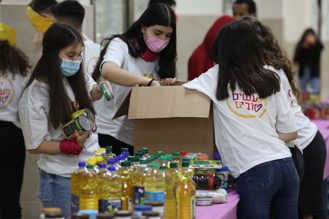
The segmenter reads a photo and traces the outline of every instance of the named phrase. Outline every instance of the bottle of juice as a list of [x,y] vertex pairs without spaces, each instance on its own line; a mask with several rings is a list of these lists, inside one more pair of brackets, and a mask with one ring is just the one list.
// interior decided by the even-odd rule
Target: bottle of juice
[[160,172],[165,180],[165,210],[164,219],[168,219],[177,218],[176,201],[176,199],[174,193],[174,184],[172,178],[167,170],[168,167],[166,166],[160,166]]
[[119,210],[122,210],[122,181],[121,176],[116,173],[115,168],[114,166],[110,166],[107,173],[103,178],[103,186],[102,195],[103,201],[100,207],[99,211],[103,213],[113,213]]
[[165,156],[161,156],[160,159],[159,166],[168,166],[168,164],[167,157]]
[[97,173],[98,179],[99,180],[98,184],[99,204],[102,203],[102,195],[103,183],[103,179],[106,174],[107,176],[108,170],[106,168],[106,164],[102,163],[100,163],[99,166],[99,173]]
[[181,157],[180,152],[175,152],[173,153],[174,161],[178,163],[178,166],[181,166],[182,161]]
[[97,174],[94,170],[92,165],[87,165],[87,172],[83,173],[81,176],[80,186],[79,195],[79,200],[80,210],[98,210],[98,200],[99,196],[98,191],[98,182],[99,182]]
[[183,161],[181,170],[179,173],[180,180],[178,183],[176,192],[178,199],[177,197],[178,207],[178,218],[181,219],[194,219],[196,218],[195,213],[195,186],[192,179],[194,172],[193,168],[189,168],[189,162],[187,161]]
[[129,161],[125,161],[121,163],[121,168],[117,171],[120,176],[121,176],[122,182],[122,210],[131,211],[133,210],[132,205],[134,193],[133,190],[132,177],[133,171],[131,167],[131,163]]
[[86,172],[85,166],[86,166],[85,162],[79,162],[79,169],[73,173],[72,172],[71,179],[71,211],[72,213],[76,213],[79,212],[79,191],[80,185],[79,185],[81,177],[82,174]]
[[134,188],[134,197],[133,204],[136,205],[143,205],[144,203],[145,189],[144,185],[145,179],[150,168],[147,167],[147,161],[145,160],[141,160],[140,163],[139,167],[137,168],[132,177],[132,181]]
[[[151,164],[151,169],[146,176],[144,185],[145,187],[145,204],[154,204],[159,203],[164,205],[165,201],[164,193],[165,191],[165,180],[159,170],[159,165],[157,164]],[[164,212],[164,208],[162,208],[162,211],[161,216],[163,216]]]

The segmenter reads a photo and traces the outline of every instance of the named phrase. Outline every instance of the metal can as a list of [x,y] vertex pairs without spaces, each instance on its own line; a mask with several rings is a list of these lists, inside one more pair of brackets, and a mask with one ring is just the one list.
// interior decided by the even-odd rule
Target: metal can
[[106,84],[107,83],[105,83],[100,86],[100,87],[103,92],[104,95],[107,100],[109,101],[113,99],[114,99],[114,97],[112,93]]
[[89,118],[92,122],[93,121],[95,120],[94,115],[90,109],[86,108],[75,112],[71,114],[71,119],[74,119],[80,115],[83,115],[88,117],[88,120]]
[[69,140],[75,139],[74,130],[77,130],[79,134],[80,135],[91,130],[92,126],[91,122],[87,116],[83,115],[80,115],[73,119],[62,127],[62,132],[65,138]]
[[218,189],[221,187],[221,183],[222,181],[219,176],[215,175],[217,174],[199,173],[195,173],[193,177],[193,179],[196,185],[196,188],[199,189],[211,190]]

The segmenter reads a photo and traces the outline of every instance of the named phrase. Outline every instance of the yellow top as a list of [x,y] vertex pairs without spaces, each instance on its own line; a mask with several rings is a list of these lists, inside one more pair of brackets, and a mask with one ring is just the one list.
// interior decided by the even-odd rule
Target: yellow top
[[8,40],[9,44],[14,47],[16,46],[16,35],[17,37],[16,31],[12,28],[7,26],[2,23],[0,23],[0,40]]
[[31,23],[35,28],[35,32],[46,32],[46,31],[53,23],[53,18],[46,18],[42,16],[36,12],[29,6],[27,8],[27,16]]

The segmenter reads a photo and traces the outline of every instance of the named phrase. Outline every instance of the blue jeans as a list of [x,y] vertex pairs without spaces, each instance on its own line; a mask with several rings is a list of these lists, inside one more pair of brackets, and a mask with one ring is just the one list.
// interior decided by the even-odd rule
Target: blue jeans
[[307,84],[310,82],[311,88],[313,93],[319,93],[320,91],[320,81],[319,77],[311,77],[311,71],[310,67],[305,66],[304,69],[303,76],[299,77],[299,81],[300,89],[302,92],[306,91]]
[[71,179],[52,174],[47,173],[40,169],[39,174],[39,183],[37,195],[40,199],[42,203],[44,208],[49,207],[57,207],[61,209],[63,214],[64,218],[68,218],[71,214]]
[[240,200],[238,204],[238,219],[269,219],[271,215],[275,218],[280,219],[298,219],[298,204],[299,182],[299,178],[292,159],[290,156],[289,158],[281,159],[263,163],[252,168],[240,175],[236,180]]

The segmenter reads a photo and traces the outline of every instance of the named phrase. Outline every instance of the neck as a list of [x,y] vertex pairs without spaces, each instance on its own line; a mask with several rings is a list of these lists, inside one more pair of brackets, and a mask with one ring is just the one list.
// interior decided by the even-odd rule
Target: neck
[[84,36],[81,29],[78,29],[78,31],[80,34],[84,42],[85,41],[87,40]]

